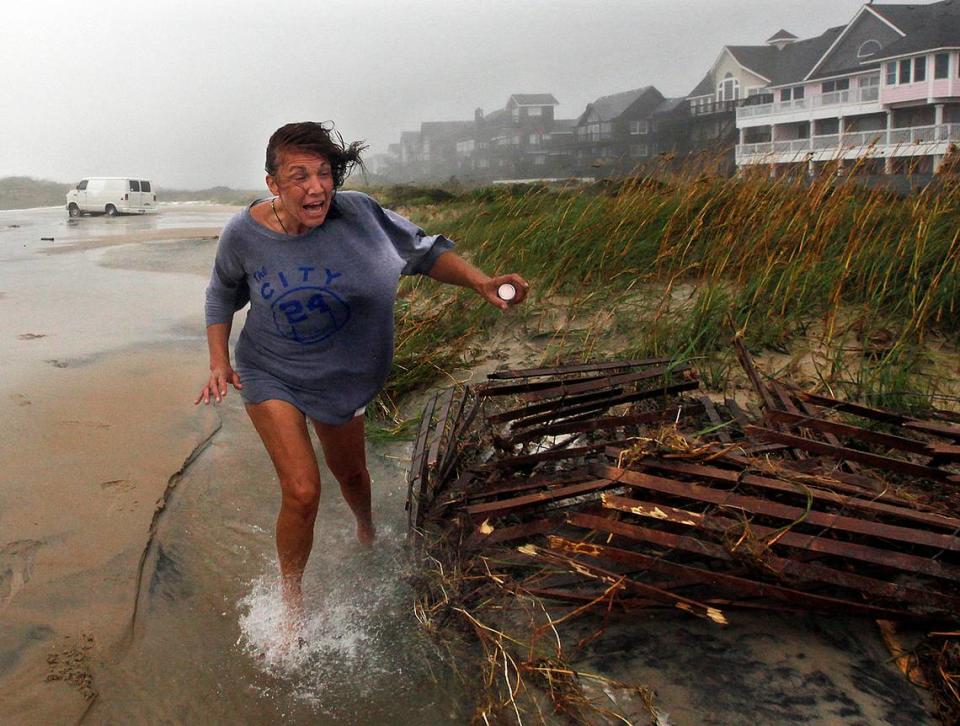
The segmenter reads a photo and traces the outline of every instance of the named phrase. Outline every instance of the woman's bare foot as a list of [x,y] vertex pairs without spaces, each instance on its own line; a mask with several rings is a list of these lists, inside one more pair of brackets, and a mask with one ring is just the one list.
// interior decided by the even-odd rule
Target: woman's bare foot
[[367,546],[371,546],[375,542],[376,536],[376,531],[372,520],[364,522],[358,521],[357,528],[357,537],[360,543]]
[[304,611],[302,591],[299,582],[284,582],[282,589],[284,612],[280,623],[281,637],[286,648],[297,645],[304,620]]

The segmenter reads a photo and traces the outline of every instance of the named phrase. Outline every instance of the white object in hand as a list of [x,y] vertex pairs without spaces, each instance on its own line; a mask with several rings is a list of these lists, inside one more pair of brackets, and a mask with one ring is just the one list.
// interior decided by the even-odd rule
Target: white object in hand
[[515,286],[509,283],[504,283],[499,286],[497,293],[500,298],[505,301],[512,301],[516,296],[516,290]]

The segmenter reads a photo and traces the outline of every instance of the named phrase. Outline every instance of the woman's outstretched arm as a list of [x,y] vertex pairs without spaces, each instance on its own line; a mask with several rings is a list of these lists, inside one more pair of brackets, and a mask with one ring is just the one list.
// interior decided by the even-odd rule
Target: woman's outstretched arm
[[[529,285],[520,275],[513,273],[491,277],[452,251],[446,251],[438,257],[428,272],[428,276],[439,282],[456,285],[474,290],[488,302],[503,310],[520,303],[525,299]],[[498,296],[498,288],[504,284],[514,285],[516,295],[509,303]]]

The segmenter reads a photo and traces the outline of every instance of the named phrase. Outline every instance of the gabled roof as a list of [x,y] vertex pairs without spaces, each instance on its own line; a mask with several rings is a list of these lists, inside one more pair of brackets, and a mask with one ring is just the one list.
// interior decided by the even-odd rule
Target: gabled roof
[[[960,47],[960,5],[954,0],[943,0],[929,4],[913,4],[865,5],[847,25],[831,46],[827,48],[808,74],[809,78],[821,77],[825,74],[814,74],[848,30],[854,26],[862,15],[869,13],[887,25],[902,37],[889,43],[857,68],[846,70],[852,72],[875,67],[881,59],[889,58],[944,47]],[[837,75],[841,72],[834,71],[828,75]]]
[[773,46],[729,46],[728,48],[741,65],[766,78],[771,86],[776,86],[802,82],[844,30],[846,26],[836,26],[813,38],[795,41],[779,50]]
[[671,113],[681,106],[686,104],[686,97],[682,97],[678,98],[666,98],[661,101],[653,111],[654,114],[667,114]]
[[[870,14],[887,25],[898,34],[904,35],[904,31],[888,18],[884,14],[878,13],[870,0],[868,4],[862,6],[853,18],[844,26],[840,30],[840,32],[829,46],[824,50],[819,59],[816,60],[805,77],[805,80],[813,77],[816,72],[848,32],[854,28],[861,17],[866,14]],[[887,6],[888,9],[895,6]],[[822,73],[816,77],[822,77]],[[893,11],[895,15],[898,11]]]
[[829,48],[833,45],[847,26],[836,26],[828,29],[819,36],[812,38],[794,42],[781,51],[784,55],[775,72],[771,85],[779,85],[801,82],[820,61]]
[[451,121],[449,122],[422,122],[420,133],[422,138],[429,138],[433,140],[449,140],[454,139],[462,135],[466,132],[471,132],[475,127],[474,121]]
[[577,121],[578,124],[592,110],[596,112],[601,121],[609,121],[618,117],[622,114],[636,101],[644,95],[652,91],[657,92],[653,85],[600,97],[588,105]]
[[765,45],[761,46],[725,46],[725,48],[741,66],[766,80],[770,81],[773,74],[773,70],[776,63],[777,55],[781,52],[775,47]]
[[875,60],[948,47],[960,47],[960,3],[948,0],[927,5],[910,5],[870,6],[879,14],[883,16],[907,35],[886,46],[870,60]]
[[[729,53],[741,67],[765,80],[771,87],[801,82],[810,72],[845,29],[847,26],[836,26],[827,30],[819,36],[802,40],[794,40],[780,49],[773,45],[735,46],[725,46],[723,52]],[[686,98],[711,95],[716,92],[714,73],[712,68]],[[771,40],[784,33],[792,35],[781,30]]]
[[553,95],[548,93],[542,93],[538,94],[512,94],[508,100],[507,107],[512,102],[518,106],[532,106],[555,105],[559,105],[559,103]]
[[715,85],[713,79],[713,73],[711,69],[692,91],[687,96],[687,98],[710,95],[714,95],[716,91]]
[[767,39],[766,43],[782,40],[795,40],[799,37],[781,28],[774,35]]
[[921,29],[923,24],[932,10],[951,3],[939,2],[925,5],[913,4],[867,5],[864,9],[879,16],[902,33],[907,34]]
[[482,120],[486,124],[495,123],[501,120],[508,121],[510,120],[510,113],[505,109],[497,109],[484,116]]

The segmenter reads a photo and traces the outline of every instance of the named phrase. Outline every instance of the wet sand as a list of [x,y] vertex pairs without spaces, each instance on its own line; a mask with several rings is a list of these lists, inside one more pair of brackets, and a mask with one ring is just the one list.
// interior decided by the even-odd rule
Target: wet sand
[[0,668],[0,693],[5,719],[26,723],[62,723],[81,713],[97,691],[90,670],[126,637],[138,582],[138,566],[156,509],[162,506],[170,478],[219,427],[219,417],[213,410],[196,411],[183,393],[193,388],[203,362],[197,351],[158,348],[111,354],[85,367],[41,370],[31,386],[7,394],[1,409],[7,435],[3,440],[4,484],[0,497],[2,542],[0,548],[3,578],[0,600],[3,610],[3,652],[7,656]]
[[[197,411],[189,398],[206,367],[198,298],[205,284],[201,276],[143,276],[137,280],[115,272],[116,282],[101,286],[97,251],[111,236],[99,234],[100,242],[83,241],[97,223],[63,231],[58,216],[28,214],[0,240],[8,274],[0,299],[0,353],[6,374],[0,384],[0,411],[5,431],[0,444],[0,606],[0,719],[5,723],[66,723],[76,721],[96,698],[96,667],[125,641],[138,584],[138,568],[152,522],[176,471],[220,426],[220,416],[212,409]],[[65,238],[75,237],[65,264],[43,262],[37,242],[40,235]],[[137,301],[145,294],[168,306],[169,316],[138,324]],[[113,235],[117,241],[184,239],[182,230],[139,230]],[[196,246],[217,233],[215,219],[205,227],[190,228],[186,245]],[[102,230],[123,232],[122,223]],[[195,302],[178,305],[180,295]],[[83,279],[92,281],[85,295]]]

